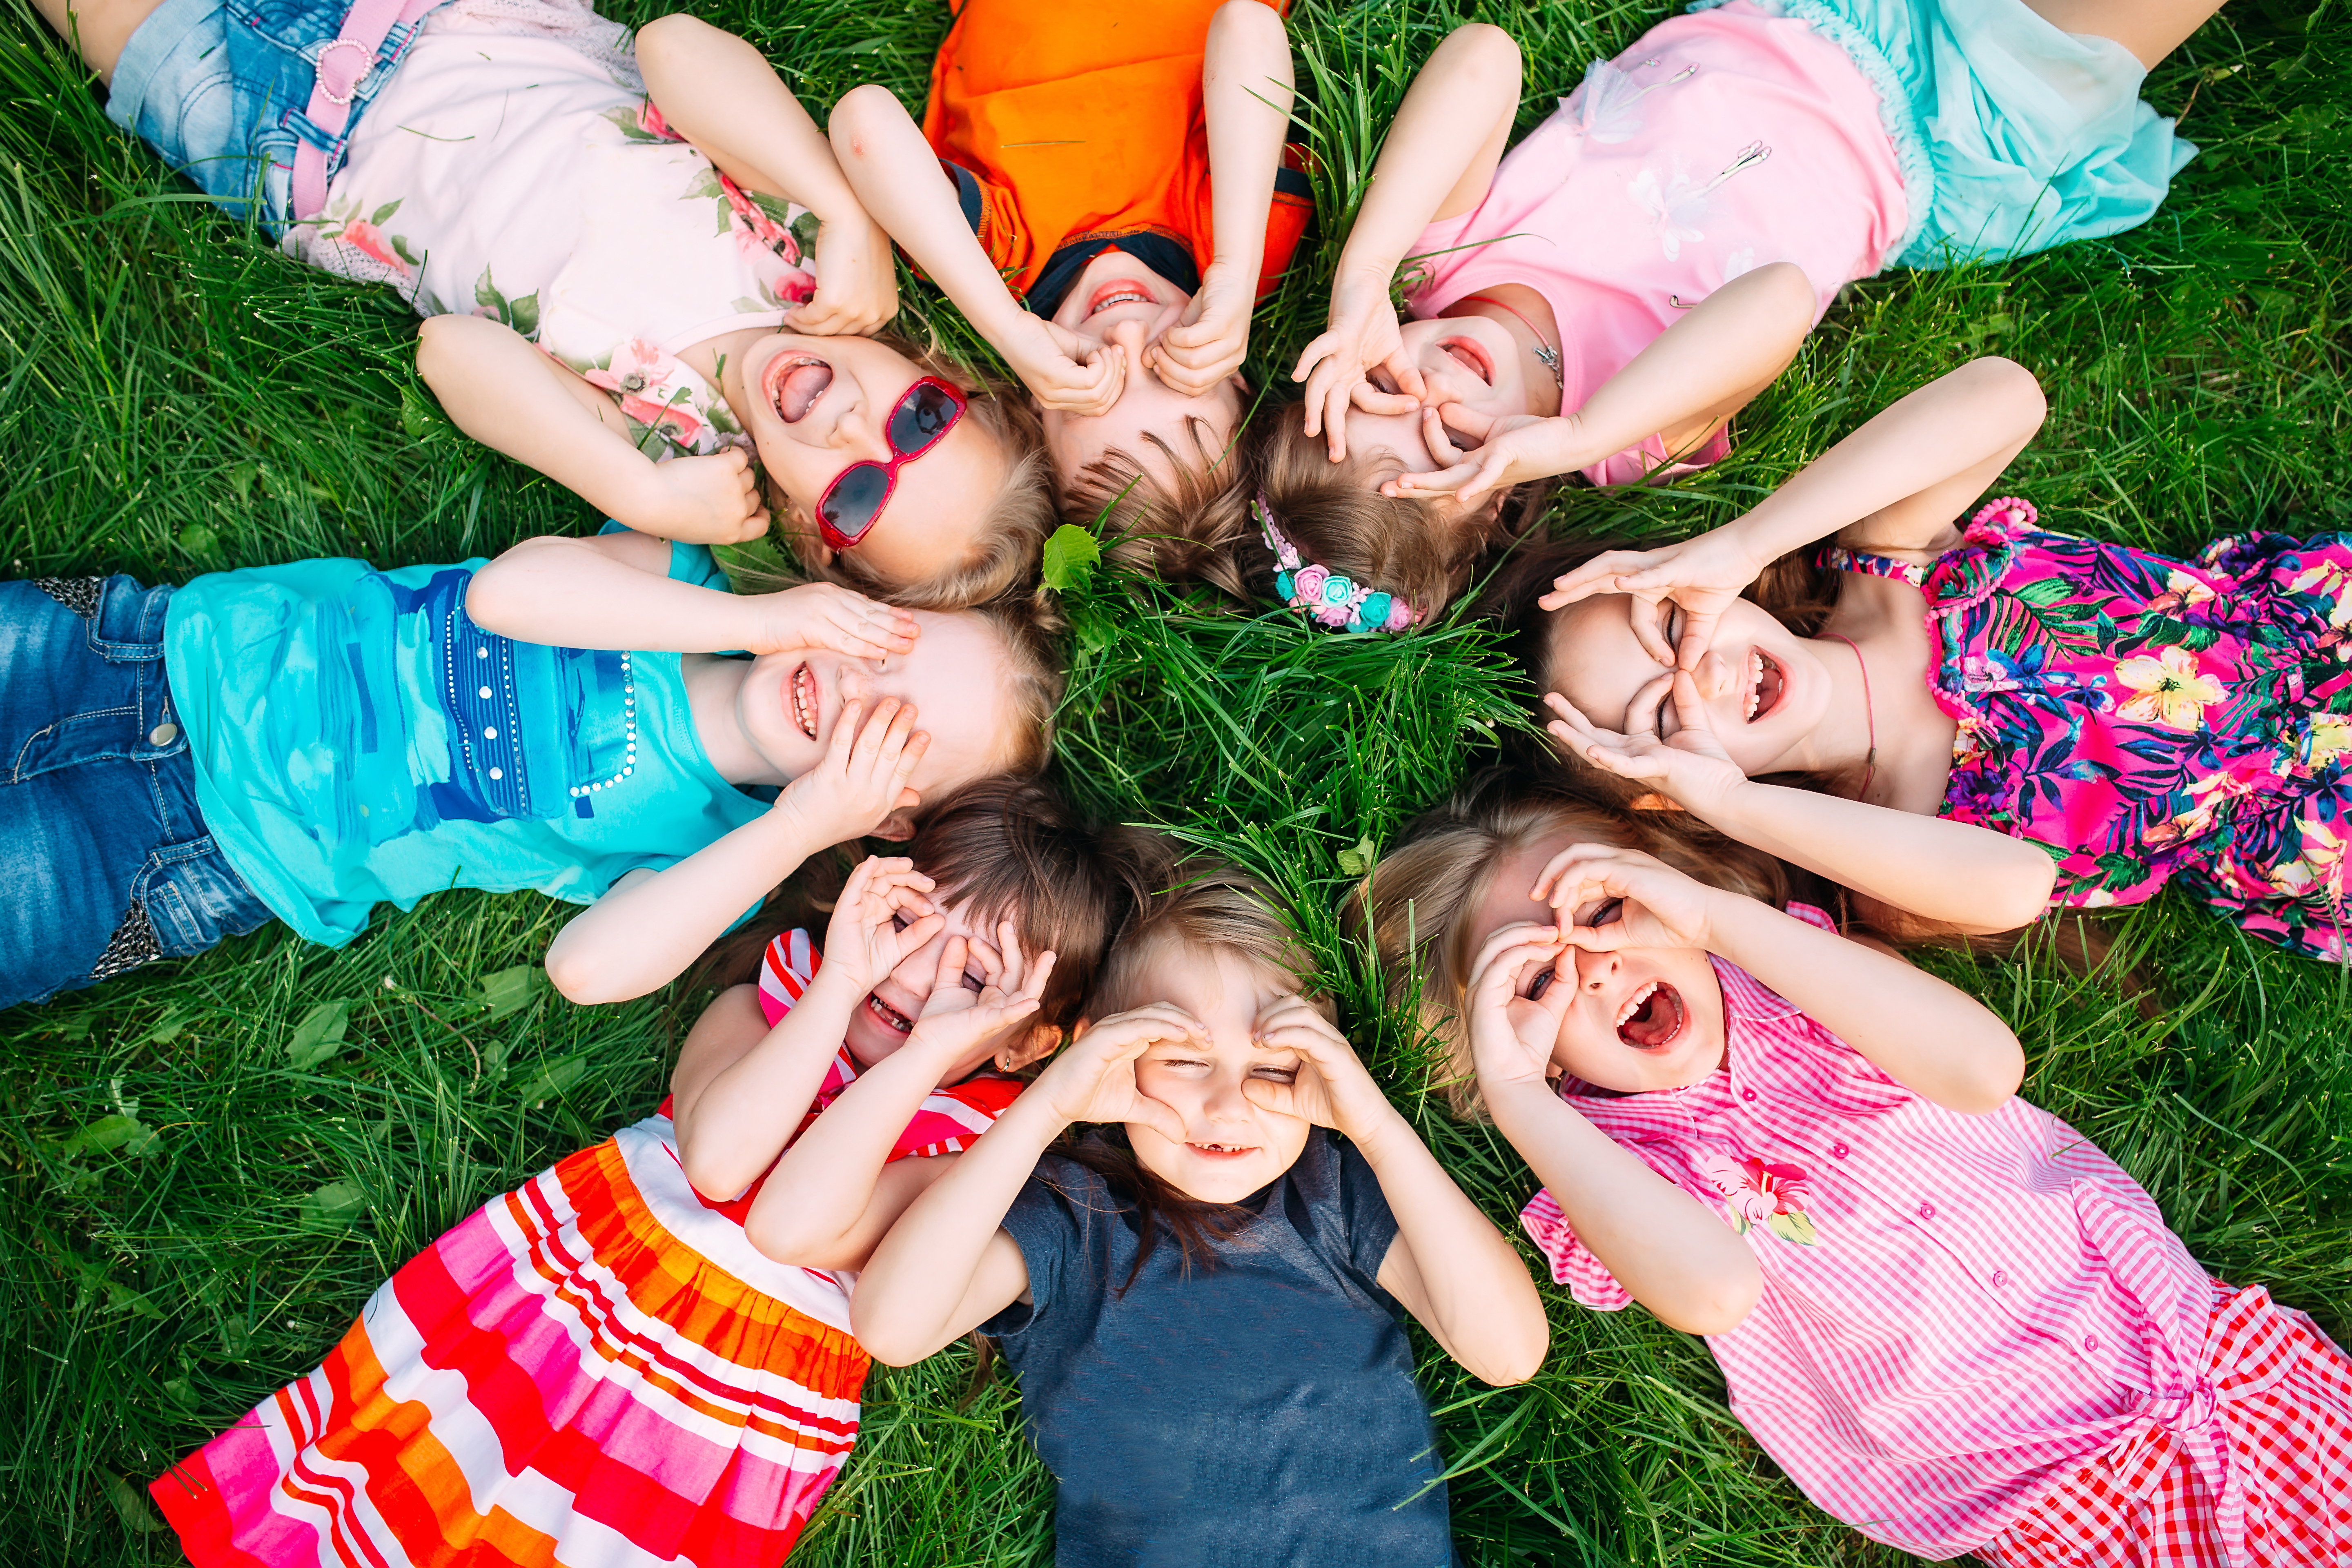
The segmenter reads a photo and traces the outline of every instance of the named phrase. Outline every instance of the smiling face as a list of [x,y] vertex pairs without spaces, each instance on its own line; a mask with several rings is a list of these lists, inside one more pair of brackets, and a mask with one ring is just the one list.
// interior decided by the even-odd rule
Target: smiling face
[[1173,390],[1143,365],[1143,352],[1180,321],[1192,298],[1134,258],[1108,249],[1088,263],[1052,318],[1055,323],[1092,342],[1123,346],[1129,368],[1120,396],[1106,415],[1092,416],[1043,410],[1047,447],[1057,476],[1066,482],[1110,450],[1124,451],[1164,487],[1173,488],[1170,459],[1148,436],[1153,435],[1187,458],[1204,443],[1210,453],[1222,453],[1229,446],[1241,414],[1242,382],[1234,375],[1202,396],[1189,396]]
[[[1423,377],[1425,406],[1458,404],[1494,419],[1535,413],[1519,348],[1507,329],[1489,318],[1469,315],[1407,322],[1402,328],[1403,351]],[[1383,468],[1382,480],[1398,472],[1430,472],[1451,465],[1432,453],[1423,432],[1422,414],[1376,415],[1352,406],[1346,414],[1349,450],[1381,451],[1392,456],[1394,468]],[[1451,426],[1448,438],[1463,450],[1474,449],[1479,443]],[[1384,371],[1374,368],[1370,377],[1382,392],[1398,390]]]
[[[1740,599],[1725,611],[1693,676],[1711,728],[1736,765],[1749,777],[1807,765],[1803,758],[1831,705],[1832,687],[1817,643],[1791,633],[1762,607]],[[1641,715],[1628,714],[1636,694],[1667,671],[1635,640],[1628,608],[1654,616],[1670,643],[1679,640],[1682,611],[1669,601],[1638,606],[1626,595],[1604,595],[1573,603],[1552,616],[1549,649],[1551,684],[1596,726],[1630,732],[1638,728],[1671,737],[1680,727],[1670,699]]]
[[1133,994],[1136,1002],[1167,1002],[1191,1012],[1209,1027],[1209,1042],[1164,1042],[1152,1046],[1134,1065],[1139,1091],[1170,1106],[1185,1123],[1185,1139],[1178,1142],[1139,1122],[1127,1127],[1137,1158],[1143,1167],[1195,1200],[1214,1203],[1237,1202],[1276,1180],[1297,1162],[1311,1125],[1303,1119],[1261,1109],[1244,1095],[1243,1085],[1253,1078],[1274,1083],[1293,1082],[1299,1066],[1297,1052],[1263,1047],[1255,1039],[1258,1017],[1269,1005],[1297,988],[1291,976],[1225,949],[1194,949],[1174,940],[1161,940],[1138,974]]
[[[844,1042],[861,1071],[869,1068],[903,1047],[931,993],[942,949],[951,937],[994,942],[998,921],[1008,916],[1017,919],[1017,911],[1003,911],[976,921],[971,900],[937,905],[946,923],[924,946],[907,955],[870,993],[851,1016]],[[1025,1022],[1008,1026],[976,1046],[940,1081],[958,1082],[1027,1031]],[[985,978],[978,963],[968,960],[961,981],[974,994],[982,989]],[[901,915],[895,921],[901,930],[909,922]]]
[[[856,336],[809,337],[780,331],[759,340],[743,354],[740,422],[756,445],[761,466],[787,496],[793,526],[815,538],[814,510],[829,485],[853,462],[889,463],[893,456],[887,434],[893,409],[926,370],[885,344]],[[879,516],[855,547],[860,563],[891,584],[924,584],[971,553],[986,502],[1003,486],[1010,470],[1010,457],[968,413],[934,445],[897,469],[896,483]]]
[[735,718],[751,751],[773,769],[773,777],[735,783],[786,782],[814,767],[831,744],[835,725],[851,700],[863,700],[867,714],[883,697],[896,697],[917,709],[916,726],[932,737],[908,783],[927,799],[998,771],[1014,747],[1011,729],[1020,716],[1008,692],[1013,683],[1009,653],[998,633],[976,614],[912,611],[920,630],[911,652],[880,659],[855,658],[823,649],[791,649],[760,656],[749,665],[735,698]]
[[[1727,1045],[1721,989],[1706,952],[1686,948],[1631,948],[1603,954],[1570,948],[1555,963],[1530,962],[1514,979],[1515,994],[1538,1000],[1560,984],[1573,984],[1577,994],[1560,1021],[1550,1059],[1559,1071],[1600,1088],[1628,1093],[1682,1087],[1700,1081],[1720,1066]],[[1563,836],[1540,841],[1506,856],[1474,915],[1469,947],[1474,952],[1496,931],[1515,923],[1550,924],[1554,911],[1528,896],[1544,865],[1574,841]],[[1576,912],[1579,923],[1612,923],[1615,911],[1602,906]]]

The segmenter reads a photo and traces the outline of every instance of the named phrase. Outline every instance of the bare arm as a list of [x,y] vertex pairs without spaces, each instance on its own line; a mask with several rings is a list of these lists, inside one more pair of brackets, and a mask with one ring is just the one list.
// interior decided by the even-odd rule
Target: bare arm
[[738,542],[764,534],[769,519],[742,451],[673,458],[658,465],[635,447],[612,399],[502,323],[469,315],[428,317],[419,327],[417,368],[453,421],[467,434],[564,486],[625,525],[657,536],[709,542]]
[[772,1029],[766,1025],[754,985],[739,985],[720,994],[698,1019],[683,1046],[671,1082],[672,1113],[681,1165],[697,1192],[722,1199],[737,1195],[772,1163],[814,1100],[836,1055],[848,1009],[820,991],[822,972],[816,983]]
[[651,99],[667,122],[742,189],[799,204],[817,217],[817,297],[787,315],[793,327],[810,332],[865,332],[889,320],[897,310],[895,266],[887,236],[862,206],[838,166],[828,139],[755,47],[733,35],[681,12],[650,21],[635,35],[637,57]]
[[1497,1128],[1551,1194],[1579,1239],[1635,1300],[1673,1328],[1697,1334],[1726,1332],[1742,1321],[1761,1291],[1761,1275],[1750,1248],[1716,1214],[1654,1172],[1562,1100],[1548,1080],[1550,1054],[1572,987],[1555,984],[1549,1005],[1517,995],[1517,978],[1529,964],[1559,958],[1558,928],[1519,923],[1495,933],[1479,954],[1466,997],[1467,1024],[1479,1089]]

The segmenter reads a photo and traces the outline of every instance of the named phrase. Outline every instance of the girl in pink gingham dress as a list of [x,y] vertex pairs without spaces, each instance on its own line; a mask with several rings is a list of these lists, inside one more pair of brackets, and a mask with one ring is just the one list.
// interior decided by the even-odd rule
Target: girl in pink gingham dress
[[1370,879],[1375,926],[1394,988],[1419,983],[1423,1009],[1485,1109],[1544,1183],[1521,1221],[1578,1302],[1609,1311],[1639,1300],[1671,1326],[1705,1335],[1726,1377],[1732,1413],[1814,1503],[1872,1539],[1937,1561],[1968,1553],[2003,1565],[2199,1563],[2307,1568],[2352,1561],[2352,1363],[2305,1315],[2209,1277],[2134,1180],[2076,1131],[2014,1094],[2024,1067],[2017,1038],[1983,1006],[1887,952],[1843,940],[1821,911],[1711,888],[1633,848],[1647,830],[1610,809],[1497,776],[1416,824]]

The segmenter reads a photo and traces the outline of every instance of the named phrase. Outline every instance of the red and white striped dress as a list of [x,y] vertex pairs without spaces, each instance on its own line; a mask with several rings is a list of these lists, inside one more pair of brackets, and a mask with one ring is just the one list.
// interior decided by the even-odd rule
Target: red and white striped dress
[[[2352,1363],[2303,1314],[2212,1280],[2168,1229],[2152,1198],[2105,1154],[2056,1118],[2018,1098],[1980,1117],[1947,1110],[1912,1092],[1747,973],[1717,959],[1728,1036],[1725,1068],[1696,1086],[1611,1098],[1568,1091],[1569,1103],[1668,1180],[1720,1212],[1749,1240],[1764,1276],[1759,1301],[1738,1328],[1709,1338],[1736,1416],[1816,1505],[1874,1539],[1938,1562],[1973,1552],[2009,1568],[2130,1568],[2173,1563],[2260,1568],[2352,1564]],[[1549,1193],[1538,1193],[1521,1222],[1581,1305],[1614,1310],[1633,1299],[1578,1238]],[[1790,913],[1828,927],[1822,911],[1792,904]]]
[[[713,1204],[687,1183],[665,1109],[484,1206],[381,1286],[325,1363],[159,1479],[150,1489],[197,1568],[335,1564],[463,1568],[770,1568],[782,1561],[855,1441],[868,1358],[848,1331],[847,1276],[779,1264],[752,1247],[740,1226],[752,1194]],[[889,1158],[961,1152],[1020,1089],[1016,1081],[982,1077],[929,1096]],[[803,931],[772,943],[761,982],[772,1025],[803,991],[817,961]],[[844,1052],[819,1108],[856,1075]]]

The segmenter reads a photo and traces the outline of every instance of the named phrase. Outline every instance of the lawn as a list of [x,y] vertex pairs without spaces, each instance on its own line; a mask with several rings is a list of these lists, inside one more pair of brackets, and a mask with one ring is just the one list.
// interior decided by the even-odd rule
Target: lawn
[[[708,994],[689,984],[617,1008],[566,1005],[532,969],[568,910],[539,897],[452,894],[383,918],[341,952],[266,932],[0,1020],[0,1559],[12,1565],[180,1562],[142,1492],[146,1479],[319,1360],[381,1278],[484,1200],[652,1108],[677,1040]],[[0,555],[10,575],[123,571],[151,582],[319,554],[359,554],[383,564],[454,560],[597,521],[573,497],[459,437],[413,373],[414,320],[394,298],[298,269],[204,204],[105,121],[98,96],[21,0],[0,30]],[[1549,525],[1665,537],[1723,521],[1891,399],[1979,353],[2009,353],[2042,378],[2053,417],[2004,488],[2032,497],[2053,526],[2181,551],[2235,530],[2352,531],[2352,374],[2347,365],[2352,5],[2236,0],[2147,89],[2204,150],[2145,229],[2000,268],[1884,278],[1852,289],[1788,374],[1741,419],[1737,453],[1712,472],[1655,492],[1563,491]],[[1066,594],[1075,672],[1060,750],[1068,784],[1107,812],[1171,825],[1261,869],[1296,902],[1361,1048],[1470,1191],[1506,1223],[1534,1184],[1507,1147],[1439,1113],[1412,1031],[1383,1015],[1331,911],[1368,855],[1472,763],[1525,697],[1473,626],[1398,639],[1334,639],[1146,582],[1105,575]],[[2352,978],[2261,947],[2179,899],[2110,920],[2116,963],[2086,977],[2032,942],[2009,959],[1932,959],[2015,1024],[2032,1059],[2025,1093],[2096,1140],[2147,1186],[2200,1260],[2315,1313],[2341,1340],[2352,1317]],[[1705,1347],[1634,1311],[1591,1315],[1550,1289],[1555,1347],[1532,1384],[1485,1390],[1426,1358],[1466,1562],[1758,1565],[1895,1561],[1811,1510],[1736,1430]],[[954,1352],[870,1384],[865,1437],[795,1563],[1029,1563],[1049,1554],[1049,1482],[1017,1435],[1018,1401],[1001,1379],[965,1403],[970,1358]],[[1656,4],[1299,4],[1292,26],[1319,162],[1323,239],[1262,316],[1255,372],[1283,364],[1320,321],[1314,302],[1402,84],[1444,28],[1473,15],[1510,27],[1530,62],[1522,126],[1664,12]],[[918,104],[945,12],[931,4],[814,0],[765,9],[730,0],[703,13],[758,40],[814,108],[872,79]],[[909,286],[908,310],[952,332],[935,297]]]

